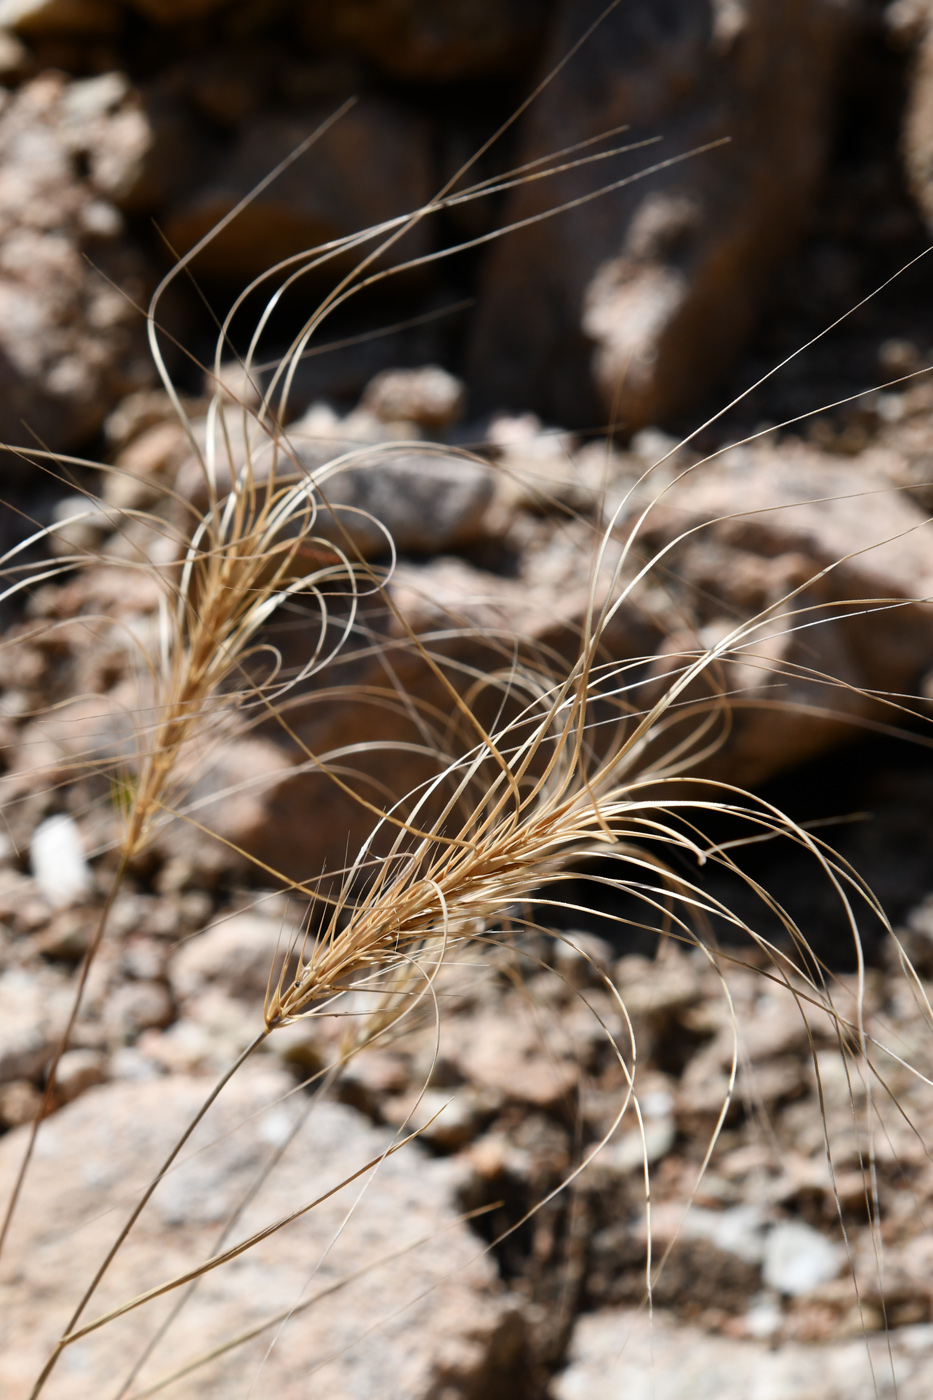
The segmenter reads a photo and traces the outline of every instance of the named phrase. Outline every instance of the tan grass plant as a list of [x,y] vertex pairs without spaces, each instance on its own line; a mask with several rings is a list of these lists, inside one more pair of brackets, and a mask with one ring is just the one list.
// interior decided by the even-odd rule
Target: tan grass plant
[[[642,903],[645,924],[705,950],[728,996],[728,965],[740,958],[706,941],[710,918],[722,919],[759,949],[762,976],[786,987],[806,1018],[831,1017],[843,1059],[883,1098],[885,1085],[872,1068],[878,1047],[862,1015],[861,994],[839,1003],[832,979],[810,954],[807,937],[776,898],[743,875],[730,852],[702,834],[707,813],[725,813],[748,825],[748,840],[783,838],[805,849],[834,888],[850,922],[862,977],[857,905],[886,923],[884,912],[860,878],[817,837],[750,793],[697,776],[698,767],[725,742],[738,696],[728,695],[729,662],[753,659],[763,639],[810,622],[803,585],[708,648],[680,657],[661,688],[648,692],[640,659],[609,661],[602,644],[608,626],[665,560],[638,554],[645,523],[670,486],[657,490],[633,517],[624,503],[592,537],[589,593],[575,661],[568,665],[539,646],[486,637],[498,664],[488,670],[449,662],[444,646],[410,628],[388,589],[395,562],[373,566],[356,547],[351,512],[329,504],[328,486],[361,455],[347,451],[310,476],[288,437],[288,402],[296,369],[329,314],[352,295],[398,272],[379,261],[409,227],[447,205],[605,156],[578,148],[464,190],[454,181],[423,211],[280,264],[242,294],[221,327],[212,371],[217,386],[203,433],[191,422],[164,366],[159,339],[159,298],[199,251],[195,248],[166,279],[149,310],[155,360],[200,459],[207,505],[202,511],[178,497],[172,511],[128,513],[174,541],[177,565],[155,569],[143,552],[132,566],[157,579],[161,592],[157,646],[140,652],[138,752],[130,763],[91,753],[73,763],[74,779],[108,771],[123,812],[112,883],[81,970],[68,1026],[48,1075],[42,1114],[53,1104],[56,1066],[72,1035],[91,969],[124,877],[167,821],[202,823],[189,793],[211,739],[229,723],[273,722],[299,746],[288,706],[338,658],[372,649],[384,655],[386,687],[372,702],[402,707],[418,737],[408,747],[432,772],[408,793],[377,794],[352,765],[372,743],[325,755],[303,748],[303,767],[319,773],[369,814],[373,832],[342,870],[278,883],[307,902],[306,930],[285,972],[273,979],[250,1040],[134,1205],[31,1392],[38,1397],[62,1353],[84,1335],[168,1292],[184,1301],[197,1280],[289,1224],[294,1215],[240,1241],[223,1238],[212,1258],[87,1322],[83,1318],[97,1287],[154,1192],[218,1093],[262,1042],[290,1023],[354,1008],[338,1059],[321,1077],[327,1082],[360,1047],[391,1035],[420,1010],[441,1016],[437,987],[447,962],[469,950],[511,948],[534,965],[530,931],[560,938],[528,914],[530,904],[576,907],[560,890],[596,853],[612,860],[618,875],[592,875]],[[233,402],[222,380],[233,321],[248,296],[264,285],[271,295],[242,365],[253,380],[272,309],[298,280],[349,254],[359,258],[297,335],[256,406]],[[789,936],[786,945],[768,940],[682,873],[680,858],[720,865],[743,878]],[[621,1035],[603,1025],[627,1084],[610,1129],[584,1150],[561,1190],[584,1171],[628,1113],[639,1123],[637,1052],[621,991],[603,977],[624,1026]],[[108,561],[101,552],[69,551],[50,564],[20,566],[21,548],[4,561],[13,593]],[[299,599],[313,644],[297,672],[284,669],[268,626],[284,606]],[[442,706],[406,695],[393,655],[412,655],[433,679]],[[379,599],[394,621],[394,639],[367,635],[361,609],[366,598]],[[118,1394],[150,1395],[249,1337],[242,1335],[138,1392],[127,1379]],[[42,1123],[38,1115],[0,1234],[1,1249]],[[702,1168],[709,1161],[737,1078],[740,1050],[737,1029],[730,1083]],[[47,470],[87,464],[34,453]],[[67,538],[71,520],[37,533]],[[924,988],[904,957],[905,974],[920,997]],[[854,599],[837,607],[846,616],[867,606]],[[388,1153],[418,1134],[404,1127]],[[643,494],[662,463],[656,463],[637,487]],[[648,1251],[646,1297],[657,1271]],[[359,1177],[379,1166],[377,1159],[360,1164]]]

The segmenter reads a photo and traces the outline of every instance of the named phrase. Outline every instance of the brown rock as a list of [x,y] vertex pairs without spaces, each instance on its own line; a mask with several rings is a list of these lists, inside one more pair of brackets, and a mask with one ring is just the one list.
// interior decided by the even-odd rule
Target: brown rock
[[[306,811],[289,806],[287,796],[294,773],[293,759],[272,739],[244,736],[221,746],[199,772],[183,809],[193,814],[198,828],[179,821],[158,835],[157,848],[168,858],[186,857],[193,862],[199,882],[210,882],[223,870],[242,866],[236,851],[244,851],[273,869],[294,868],[292,857],[301,865],[303,879],[308,873],[309,834]],[[201,834],[201,827],[218,836],[220,843]]]
[[[792,0],[699,6],[688,0],[617,5],[554,79],[527,119],[519,158],[533,160],[626,124],[618,143],[662,135],[661,145],[528,184],[513,193],[503,223],[534,221],[495,244],[481,282],[481,303],[473,341],[470,380],[486,406],[525,406],[570,425],[611,418],[631,429],[668,418],[702,395],[744,341],[768,284],[768,270],[789,250],[800,231],[826,155],[834,79],[846,18],[845,4]],[[597,0],[560,4],[542,72],[550,72],[604,8]],[[591,190],[633,177],[649,165],[725,136],[731,144],[589,200]],[[576,199],[584,202],[552,219],[538,217]],[[792,86],[798,97],[789,112],[786,95]]]
[[230,0],[129,0],[130,4],[147,18],[158,24],[168,27],[174,27],[199,20],[230,3]]
[[69,556],[76,554],[91,554],[98,551],[103,541],[113,530],[115,518],[112,513],[98,506],[86,496],[77,494],[64,497],[56,505],[53,512],[54,535],[48,540],[51,553]]
[[[468,455],[430,444],[391,443],[375,418],[357,413],[341,422],[317,409],[290,425],[279,448],[259,429],[250,429],[252,477],[257,484],[267,481],[273,463],[278,483],[296,484],[312,479],[316,482],[318,511],[311,533],[369,558],[387,555],[393,545],[400,553],[437,554],[475,543],[482,534],[495,486],[488,465]],[[204,470],[200,462],[192,458],[178,473],[177,493],[204,511],[209,502]],[[243,442],[242,415],[229,415],[229,437],[235,472],[240,472],[247,455]],[[222,500],[232,476],[229,460],[220,460],[215,470],[219,496]],[[309,530],[300,508],[288,533]]]
[[[268,186],[199,254],[196,265],[201,274],[247,280],[260,274],[280,260],[413,211],[428,201],[434,192],[427,126],[400,106],[381,98],[365,98],[348,110],[307,151]],[[166,239],[180,254],[188,251],[335,112],[335,102],[281,115],[267,115],[248,125],[226,160],[218,164],[215,176],[188,201],[167,212],[165,224]],[[428,249],[423,223],[404,236],[391,252],[394,262],[418,256]]]
[[222,128],[235,129],[257,113],[267,95],[281,95],[275,79],[281,82],[283,65],[288,61],[286,52],[267,54],[255,44],[238,49],[209,48],[172,75],[181,81],[187,97],[199,114]]
[[618,961],[614,970],[614,981],[622,996],[629,1015],[636,1020],[665,1019],[688,1010],[703,998],[704,988],[695,967],[688,958],[673,955],[667,947],[663,960],[653,961],[639,955],[630,955]]
[[416,369],[397,369],[383,371],[368,384],[361,399],[361,406],[383,422],[411,422],[431,432],[442,431],[458,420],[465,406],[466,389],[462,382],[438,365],[427,365]]
[[562,1057],[553,1046],[546,1047],[541,1028],[530,1011],[524,1018],[515,1015],[513,1006],[505,1017],[500,1008],[490,1007],[489,1011],[458,1020],[451,1025],[445,1054],[462,1078],[480,1089],[500,1094],[510,1101],[532,1105],[538,1108],[553,1108],[567,1104],[579,1079],[580,1067],[574,1058]]
[[0,0],[0,26],[30,39],[42,39],[54,35],[111,36],[119,30],[121,18],[119,5],[112,0]]
[[429,1089],[422,1093],[411,1093],[383,1101],[380,1107],[385,1120],[407,1132],[415,1129],[422,1133],[426,1143],[445,1152],[460,1149],[477,1137],[483,1125],[502,1104],[499,1092],[479,1094],[470,1089]]
[[69,98],[80,84],[69,85],[63,76],[48,72],[0,103],[0,439],[10,442],[33,442],[22,421],[33,426],[44,443],[58,449],[94,432],[118,398],[150,376],[143,321],[133,306],[146,299],[146,270],[141,260],[121,243],[122,221],[114,206],[101,198],[91,181],[75,173],[76,148],[68,117]]
[[140,716],[134,703],[138,698],[134,688],[131,700],[130,693],[82,697],[70,705],[34,721],[21,732],[19,746],[12,757],[10,782],[19,790],[28,790],[30,783],[35,784],[40,775],[43,782],[52,781],[53,777],[74,769],[75,763],[94,762],[106,764],[131,762],[136,756],[135,730]]
[[300,10],[303,34],[312,49],[334,49],[366,60],[393,77],[421,82],[441,82],[492,75],[514,66],[528,56],[541,36],[549,0],[457,0],[440,6],[430,0],[345,0],[337,6],[325,0],[303,0]]
[[194,999],[209,986],[219,988],[228,995],[251,1002],[258,1015],[273,972],[280,966],[293,941],[294,931],[280,920],[246,912],[222,920],[203,933],[183,944],[172,960],[170,978],[174,994],[182,1000]]
[[[343,868],[349,850],[353,853],[374,825],[374,816],[317,772],[314,760],[302,767],[303,754],[270,737],[235,738],[221,747],[199,775],[185,809],[193,812],[201,830],[196,833],[181,821],[158,835],[159,851],[172,857],[184,852],[194,860],[199,880],[209,882],[232,868],[240,873],[251,860],[278,876],[300,881],[317,879],[323,869]],[[321,743],[320,756],[326,763],[341,740],[356,744],[365,722],[367,738],[377,743],[384,735],[385,751],[368,765],[358,761],[355,768],[378,767],[382,783],[404,790],[413,779],[414,765],[407,755],[396,756],[390,746],[400,733],[398,718],[370,721],[371,707],[350,701],[332,706],[326,715],[301,716],[301,738]]]
[[118,1044],[133,1041],[144,1030],[166,1026],[173,1018],[173,1006],[167,990],[162,983],[150,980],[125,982],[109,992],[104,1001],[102,1015],[110,1039]]
[[[231,1263],[206,1275],[138,1376],[142,1387],[238,1333],[275,1320],[253,1340],[228,1352],[175,1385],[178,1396],[230,1400],[253,1387],[286,1400],[377,1392],[391,1400],[477,1395],[514,1373],[520,1330],[481,1245],[456,1218],[453,1170],[410,1147],[384,1161],[362,1192],[358,1182]],[[91,1090],[45,1125],[0,1272],[0,1387],[11,1400],[22,1399],[133,1199],[203,1100],[206,1082],[176,1077]],[[387,1149],[392,1139],[343,1106],[287,1098],[288,1075],[247,1069],[225,1091],[140,1220],[85,1315],[91,1316],[211,1256],[232,1213],[248,1203],[225,1240],[231,1244],[302,1206]],[[177,1292],[131,1313],[68,1350],[47,1389],[51,1400],[105,1393],[121,1383],[178,1296]],[[0,1177],[4,1198],[23,1151],[22,1134],[12,1133],[0,1145]],[[269,1176],[259,1175],[282,1146],[288,1150]]]
[[6,83],[27,73],[31,67],[31,55],[27,46],[10,31],[0,29],[0,78]]
[[136,88],[125,74],[113,71],[71,83],[63,101],[65,132],[73,155],[87,163],[88,177],[97,193],[127,214],[148,213],[185,195],[215,154],[210,143],[173,92],[170,81],[159,81]]
[[179,422],[158,422],[140,432],[118,456],[115,465],[105,476],[102,495],[104,503],[115,511],[149,509],[165,498],[165,492],[171,488],[178,471],[190,455],[190,439]]
[[105,422],[103,431],[109,449],[114,452],[125,449],[148,429],[169,423],[177,425],[177,413],[166,390],[149,388],[126,396],[114,409]]
[[[401,1093],[410,1086],[410,1067],[407,1061],[394,1052],[377,1047],[367,1047],[350,1060],[341,1076],[339,1087],[341,1099],[377,1119],[387,1098]],[[312,1023],[302,1023],[310,1029]]]
[[322,493],[338,519],[329,523],[324,512],[320,533],[341,542],[342,526],[364,557],[383,554],[388,550],[387,533],[399,551],[406,553],[439,554],[473,543],[481,536],[487,509],[493,497],[493,482],[488,468],[472,459],[427,446],[423,448],[382,449],[378,454],[363,454],[323,485]]
[[164,1031],[150,1030],[143,1032],[133,1048],[140,1059],[151,1070],[170,1074],[221,1075],[242,1050],[245,1031],[251,1035],[261,1029],[262,1023],[258,1014],[249,1019],[244,1018],[243,1003],[209,990],[190,1007],[193,1014],[176,1020]]
[[[724,672],[726,687],[738,702],[733,733],[715,761],[728,780],[750,785],[851,735],[853,722],[887,713],[871,693],[918,694],[933,643],[933,604],[933,564],[933,529],[924,513],[867,460],[857,468],[805,449],[776,451],[738,448],[688,477],[648,519],[644,539],[653,548],[687,536],[665,559],[691,589],[709,588],[723,599],[722,615],[703,628],[700,638],[671,640],[670,651],[679,666],[700,650],[735,635],[737,616],[763,615],[745,638],[737,635]],[[698,528],[701,544],[695,553],[690,532]]]
[[929,15],[929,0],[891,0],[884,11],[883,20],[886,38],[893,47],[901,50],[910,48],[922,35]]
[[[903,155],[911,192],[919,205],[929,226],[933,218],[933,13],[923,0],[917,0],[910,12],[909,41],[916,42],[903,135]],[[903,4],[888,6],[890,11],[903,10]]]
[[66,1051],[61,1058],[56,1069],[55,1081],[56,1097],[61,1104],[73,1101],[88,1089],[105,1081],[107,1077],[107,1066],[106,1057],[101,1051],[88,1048],[77,1048]]
[[4,1128],[16,1127],[34,1120],[42,1104],[42,1094],[30,1080],[15,1079],[0,1085],[0,1125]]
[[526,413],[518,415],[499,414],[490,422],[487,439],[497,464],[497,499],[500,509],[508,516],[517,508],[546,514],[561,506],[591,514],[601,501],[606,485],[615,484],[616,473],[606,470],[615,465],[615,454],[608,453],[604,444],[590,444],[579,453],[573,452],[574,440],[567,433],[546,429],[535,414]]
[[56,912],[49,921],[48,927],[35,937],[35,946],[44,956],[75,963],[85,956],[93,938],[96,920],[92,910],[77,908],[68,908]]
[[0,976],[0,1082],[39,1078],[51,1056],[66,1022],[70,999],[65,980],[45,969],[30,971],[14,968]]

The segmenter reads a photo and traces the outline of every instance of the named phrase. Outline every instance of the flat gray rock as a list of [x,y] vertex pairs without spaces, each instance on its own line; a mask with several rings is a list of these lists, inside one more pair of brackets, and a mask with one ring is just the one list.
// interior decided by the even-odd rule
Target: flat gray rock
[[933,1386],[933,1326],[912,1326],[891,1333],[891,1350],[883,1333],[843,1342],[808,1345],[795,1343],[773,1350],[765,1343],[711,1335],[689,1326],[680,1326],[659,1312],[652,1318],[630,1309],[584,1315],[574,1333],[569,1364],[553,1386],[554,1400],[685,1400],[814,1400],[906,1400],[925,1400]]

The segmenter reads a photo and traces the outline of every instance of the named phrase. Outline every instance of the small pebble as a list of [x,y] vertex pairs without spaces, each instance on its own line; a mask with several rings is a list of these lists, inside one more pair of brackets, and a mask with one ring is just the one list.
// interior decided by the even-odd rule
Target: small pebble
[[63,813],[46,819],[37,826],[33,834],[30,849],[30,861],[33,874],[40,891],[56,907],[66,907],[89,893],[93,887],[91,872],[85,856],[79,831],[72,818]]
[[801,1222],[781,1222],[772,1229],[765,1241],[762,1275],[765,1283],[778,1292],[790,1296],[799,1296],[812,1292],[820,1285],[834,1279],[839,1272],[844,1256],[841,1248],[807,1225]]

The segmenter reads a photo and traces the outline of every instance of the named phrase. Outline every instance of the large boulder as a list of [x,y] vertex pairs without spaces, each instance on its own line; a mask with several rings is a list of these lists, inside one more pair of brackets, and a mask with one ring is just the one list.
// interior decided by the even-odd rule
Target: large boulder
[[[300,1400],[336,1395],[376,1395],[409,1400],[489,1394],[491,1384],[516,1373],[521,1343],[521,1325],[479,1240],[457,1219],[456,1176],[449,1163],[428,1160],[412,1145],[242,1256],[206,1275],[194,1293],[174,1292],[93,1333],[65,1353],[44,1394],[55,1400],[108,1393],[120,1385],[181,1297],[186,1303],[143,1365],[136,1383],[140,1388],[241,1333],[258,1329],[251,1339],[222,1353],[172,1387],[178,1396],[229,1400],[253,1392]],[[178,1076],[92,1089],[44,1125],[0,1271],[0,1388],[9,1400],[22,1400],[134,1200],[202,1102],[210,1082]],[[387,1150],[393,1138],[338,1104],[309,1104],[288,1094],[292,1081],[283,1073],[247,1067],[224,1093],[146,1209],[85,1313],[86,1320],[198,1263],[314,1200]],[[24,1150],[23,1129],[0,1142],[0,1187],[5,1200]]]
[[[328,125],[339,104],[334,101],[285,113],[268,113],[245,125],[226,157],[193,196],[168,210],[164,229],[171,246],[181,254],[190,250],[320,127],[322,133],[305,153],[251,200],[232,222],[212,239],[196,260],[200,274],[246,280],[264,272],[279,260],[416,210],[434,195],[429,129],[425,123],[400,104],[382,97],[365,97]],[[398,261],[423,254],[428,248],[423,224],[404,236],[391,255]]]
[[[641,0],[615,7],[550,82],[527,116],[519,160],[535,160],[624,126],[616,145],[661,136],[657,147],[574,168],[521,186],[510,197],[503,224],[523,224],[494,247],[481,280],[479,313],[473,339],[471,379],[483,404],[528,406],[570,425],[612,420],[629,429],[666,420],[702,395],[744,342],[768,287],[768,272],[798,238],[819,178],[830,138],[834,79],[848,20],[845,0],[765,0],[697,6],[692,0]],[[541,71],[555,69],[603,8],[600,0],[563,0]],[[720,139],[730,144],[634,179],[646,167]],[[595,200],[590,192],[619,183]],[[550,209],[573,205],[552,219]]]
[[886,454],[868,455],[856,470],[847,461],[798,446],[737,448],[695,470],[668,493],[649,516],[643,536],[645,545],[664,551],[661,563],[701,625],[666,641],[671,673],[705,649],[735,638],[725,649],[723,669],[709,669],[705,695],[717,687],[727,691],[734,707],[729,738],[714,760],[716,775],[744,786],[755,785],[859,732],[860,724],[895,716],[883,701],[888,694],[898,703],[919,694],[933,658],[933,527],[924,511],[890,483]]
[[302,31],[309,45],[316,49],[334,49],[366,60],[394,78],[420,82],[443,82],[483,77],[507,70],[526,57],[540,37],[550,0],[459,0],[439,6],[432,0],[348,0],[336,6],[328,0],[305,0],[301,8]]

